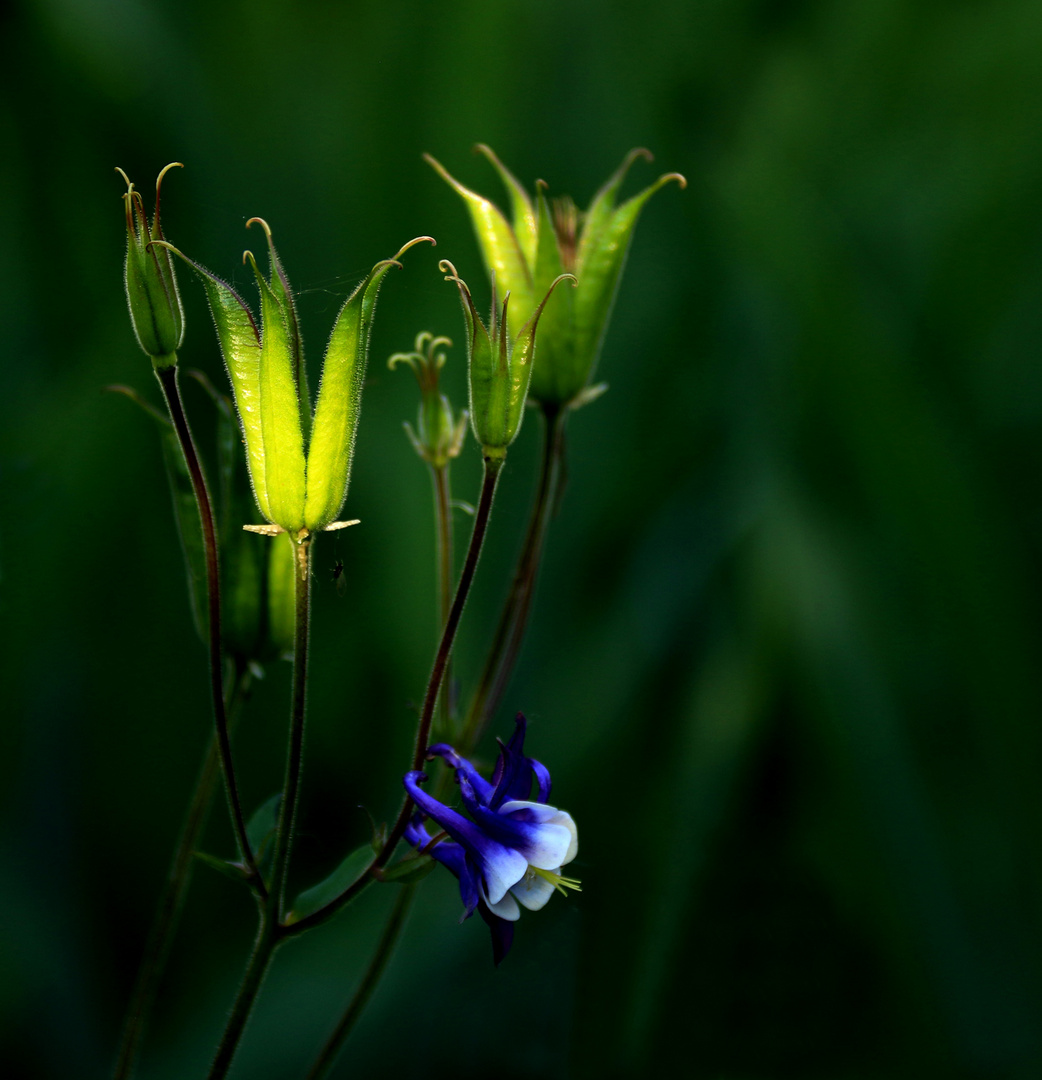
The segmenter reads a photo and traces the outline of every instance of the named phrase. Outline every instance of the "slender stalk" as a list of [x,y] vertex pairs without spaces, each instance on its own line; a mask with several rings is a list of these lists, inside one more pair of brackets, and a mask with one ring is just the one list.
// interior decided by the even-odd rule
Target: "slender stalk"
[[223,1080],[230,1067],[253,1006],[279,941],[277,926],[269,918],[266,911],[262,910],[257,935],[252,953],[208,1076],[208,1080]]
[[295,577],[295,620],[291,716],[285,775],[274,847],[272,869],[267,906],[272,922],[277,924],[283,916],[285,884],[291,852],[298,805],[305,718],[310,607],[310,537],[305,536],[296,544],[297,570]]
[[403,886],[396,901],[368,967],[343,1015],[307,1074],[306,1080],[323,1080],[327,1077],[356,1023],[372,996],[399,939],[412,903],[416,885]]
[[211,502],[205,479],[181,400],[176,363],[155,370],[165,398],[172,423],[185,458],[201,519],[206,559],[208,610],[208,636],[211,694],[219,756],[232,824],[241,858],[250,873],[252,884],[263,894],[264,886],[256,869],[246,832],[246,827],[234,772],[222,684],[221,629],[221,609],[217,539]]
[[[132,1074],[155,997],[168,957],[190,883],[194,864],[193,854],[208,816],[219,768],[216,733],[210,738],[156,910],[127,1012],[113,1080],[127,1080]],[[230,727],[234,726],[239,708],[248,693],[250,674],[245,665],[237,665],[235,677],[231,685],[227,711]]]
[[290,725],[285,776],[274,847],[271,877],[253,950],[207,1080],[222,1080],[230,1067],[274,953],[285,934],[280,922],[283,913],[285,886],[298,807],[303,750],[310,612],[311,538],[306,535],[299,539],[296,547],[294,651]]
[[[439,626],[444,627],[450,616],[452,597],[453,541],[448,466],[431,466],[434,494],[438,599],[439,603]],[[449,731],[454,713],[451,656],[444,675],[445,690],[441,695],[441,714],[443,730]]]
[[[428,683],[418,726],[411,768],[415,770],[422,768],[426,755],[435,705],[463,610],[474,576],[488,524],[495,492],[503,460],[486,458],[481,493],[475,514],[473,530],[458,585],[439,645]],[[386,865],[405,830],[412,810],[412,801],[406,796],[391,832],[365,872],[340,895],[324,907],[304,918],[283,928],[286,935],[295,935],[327,920],[362,891],[373,880],[373,874]]]
[[509,590],[478,685],[469,708],[459,745],[465,753],[476,744],[484,728],[498,706],[517,662],[524,636],[548,529],[559,497],[564,458],[564,438],[567,410],[545,410],[543,455],[539,483],[528,527]]

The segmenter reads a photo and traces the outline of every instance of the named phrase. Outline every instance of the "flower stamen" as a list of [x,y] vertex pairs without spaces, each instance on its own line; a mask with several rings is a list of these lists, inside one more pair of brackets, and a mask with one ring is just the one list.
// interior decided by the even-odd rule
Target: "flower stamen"
[[580,880],[566,877],[552,871],[535,867],[530,865],[527,874],[532,877],[538,876],[549,882],[555,889],[563,895],[567,895],[569,890],[582,891]]

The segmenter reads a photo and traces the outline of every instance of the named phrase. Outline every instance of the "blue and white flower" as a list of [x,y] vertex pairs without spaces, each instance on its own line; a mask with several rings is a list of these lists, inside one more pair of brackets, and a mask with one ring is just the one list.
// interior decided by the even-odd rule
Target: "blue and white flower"
[[[430,747],[429,757],[440,757],[454,770],[467,816],[441,803],[419,786],[428,777],[420,771],[407,773],[403,782],[419,811],[405,832],[406,840],[449,868],[459,879],[465,919],[477,910],[492,930],[494,958],[498,965],[511,946],[514,922],[520,917],[520,905],[534,911],[543,907],[555,891],[579,890],[579,881],[561,875],[562,868],[577,856],[577,830],[571,815],[548,804],[551,788],[550,774],[543,764],[523,754],[526,719],[518,713],[516,731],[502,749],[490,782],[467,760],[445,743]],[[427,817],[442,829],[433,837],[423,822]],[[535,799],[530,798],[535,783]]]

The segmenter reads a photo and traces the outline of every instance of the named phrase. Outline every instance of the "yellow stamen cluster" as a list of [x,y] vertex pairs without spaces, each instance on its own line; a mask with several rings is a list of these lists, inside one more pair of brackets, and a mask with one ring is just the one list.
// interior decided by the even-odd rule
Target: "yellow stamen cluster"
[[567,895],[567,890],[582,891],[580,881],[576,879],[565,877],[552,871],[530,866],[528,871],[529,875],[536,875],[551,883],[555,889],[563,895]]

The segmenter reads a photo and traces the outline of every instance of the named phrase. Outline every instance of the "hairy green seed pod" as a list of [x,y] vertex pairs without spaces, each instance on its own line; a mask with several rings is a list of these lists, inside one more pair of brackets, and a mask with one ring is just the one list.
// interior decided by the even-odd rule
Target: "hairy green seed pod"
[[143,351],[151,357],[156,368],[168,367],[176,362],[176,352],[184,339],[184,315],[173,264],[169,252],[154,242],[164,240],[160,220],[160,195],[163,178],[169,169],[182,166],[175,162],[166,166],[157,177],[155,211],[150,224],[141,197],[122,170],[116,168],[128,185],[124,197],[127,238],[124,281],[131,321],[138,341]]

